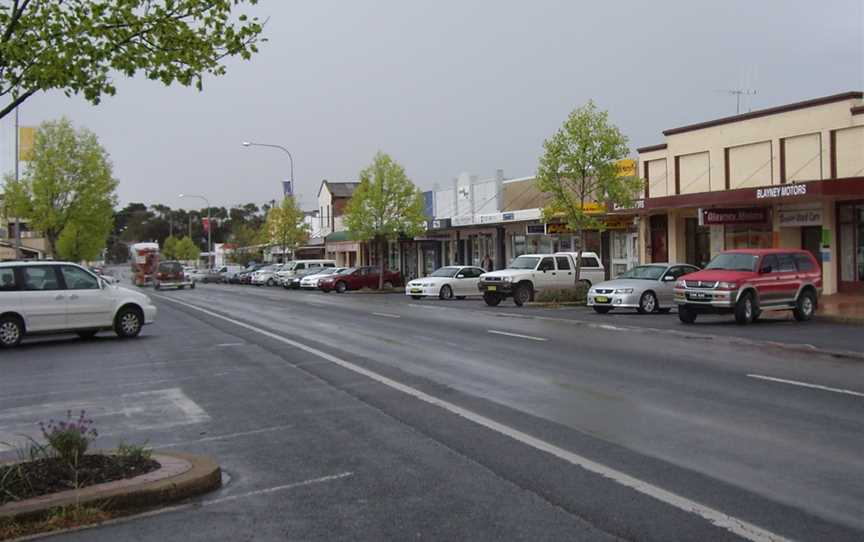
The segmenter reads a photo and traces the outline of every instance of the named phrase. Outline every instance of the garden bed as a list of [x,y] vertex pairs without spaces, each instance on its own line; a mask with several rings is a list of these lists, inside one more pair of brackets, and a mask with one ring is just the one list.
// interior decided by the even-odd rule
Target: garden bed
[[95,454],[87,454],[80,457],[77,465],[73,465],[58,457],[51,457],[0,466],[0,506],[9,502],[15,502],[71,489],[82,488],[98,484],[131,478],[157,470],[161,464],[146,455],[123,456]]

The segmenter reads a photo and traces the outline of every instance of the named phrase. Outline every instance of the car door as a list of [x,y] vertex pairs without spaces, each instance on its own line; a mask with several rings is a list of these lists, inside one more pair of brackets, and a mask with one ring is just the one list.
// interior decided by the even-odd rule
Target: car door
[[793,256],[791,253],[782,253],[778,255],[779,267],[777,286],[777,301],[781,303],[789,303],[795,300],[797,294],[799,282],[798,273],[798,269]]
[[555,287],[556,274],[556,270],[554,258],[550,256],[541,258],[534,274],[534,285],[537,290]]
[[21,313],[25,321],[25,327],[28,332],[48,331],[67,329],[66,293],[61,284],[58,273],[57,266],[49,265],[34,265],[17,268],[19,274],[18,281],[21,286],[19,294]]
[[462,295],[478,295],[479,293],[478,287],[479,281],[479,276],[486,272],[484,269],[476,267],[471,267],[469,268],[464,268],[463,272],[465,276],[461,283],[462,291]]
[[557,271],[556,272],[556,283],[558,288],[569,288],[575,286],[575,281],[574,277],[575,269],[571,264],[571,259],[567,256],[556,256]]
[[682,265],[670,266],[661,276],[656,287],[659,302],[662,307],[672,306],[674,301],[674,286],[676,281],[681,277],[689,273],[699,270],[694,267]]
[[753,280],[754,284],[758,293],[760,305],[766,306],[776,304],[781,295],[779,285],[779,260],[774,253],[763,256],[759,264],[757,276]]
[[60,265],[60,272],[66,287],[67,324],[69,328],[90,328],[109,327],[112,323],[114,301],[107,291],[102,289],[98,279],[91,274],[76,266],[70,265]]

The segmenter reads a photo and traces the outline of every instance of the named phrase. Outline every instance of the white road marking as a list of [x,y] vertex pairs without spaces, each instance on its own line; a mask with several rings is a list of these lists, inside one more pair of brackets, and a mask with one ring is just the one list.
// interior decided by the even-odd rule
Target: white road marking
[[374,312],[370,314],[377,316],[397,319],[402,318],[400,317],[402,316],[393,314],[385,313]]
[[7,409],[0,411],[0,452],[11,450],[21,443],[22,437],[41,438],[37,423],[54,419],[62,419],[69,409],[75,417],[81,410],[85,410],[87,417],[97,419],[100,431],[104,435],[112,433],[159,429],[206,422],[210,420],[210,416],[178,387],[125,394],[25,406]]
[[269,488],[251,491],[245,493],[213,499],[205,500],[200,503],[200,506],[208,506],[250,497],[269,494],[290,489],[329,482],[353,476],[353,472],[344,472],[338,474],[282,485]]
[[330,361],[335,364],[420,400],[436,406],[510,438],[556,457],[681,510],[698,515],[713,525],[755,542],[780,542],[788,539],[752,524],[606,466],[462,407],[436,397],[315,348],[252,325],[195,305],[163,296],[156,296],[163,299],[236,325]]
[[815,389],[836,393],[850,395],[860,397],[864,397],[864,393],[845,389],[828,387],[826,386],[804,382],[779,378],[756,374],[747,374],[747,376],[751,378],[780,383]]
[[163,444],[149,445],[148,448],[155,449],[162,449],[201,443],[225,440],[254,435],[292,428],[293,424],[286,424],[242,432],[220,435],[173,443]]
[[215,345],[217,347],[227,347],[242,346],[246,344],[247,343],[240,342],[236,342],[234,343],[223,343]]
[[540,337],[531,336],[507,332],[494,330],[488,330],[487,329],[488,333],[519,338],[543,342],[547,341],[548,339]]

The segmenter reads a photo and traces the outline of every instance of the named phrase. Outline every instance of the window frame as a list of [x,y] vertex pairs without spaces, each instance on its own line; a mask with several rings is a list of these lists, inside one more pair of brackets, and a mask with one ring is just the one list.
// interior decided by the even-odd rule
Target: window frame
[[[15,269],[18,281],[18,292],[37,292],[62,291],[67,289],[58,265],[24,265],[15,267]],[[24,279],[26,270],[32,268],[42,268],[47,269],[54,273],[55,279],[57,284],[57,288],[45,289],[29,289],[23,288],[26,282]]]
[[[58,275],[62,278],[64,289],[69,290],[100,290],[101,287],[100,279],[88,271],[76,266],[67,264],[61,264],[56,266]],[[95,280],[96,288],[72,288],[66,278],[64,271],[66,268],[74,270],[78,272],[82,272],[86,275]]]

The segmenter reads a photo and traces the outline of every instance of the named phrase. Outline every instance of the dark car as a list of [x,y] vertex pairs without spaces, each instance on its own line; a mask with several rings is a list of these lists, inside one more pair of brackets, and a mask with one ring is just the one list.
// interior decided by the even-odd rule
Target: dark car
[[[358,290],[364,288],[378,288],[380,270],[376,267],[366,266],[368,267],[349,268],[342,272],[323,278],[319,281],[319,289],[325,293],[334,290],[339,293],[343,293],[350,290]],[[384,285],[386,287],[402,286],[403,282],[400,272],[394,271],[385,271],[383,279]]]
[[304,277],[320,273],[322,270],[322,268],[311,268],[299,272],[295,272],[293,276],[286,278],[283,286],[287,289],[300,289],[301,281]]
[[252,274],[263,266],[263,264],[253,264],[241,272],[236,275],[237,283],[242,284],[251,284]]
[[185,272],[181,263],[176,261],[163,261],[159,263],[154,279],[154,286],[157,290],[168,287],[182,289],[189,285],[190,289],[195,287],[195,282],[188,277]]
[[822,274],[819,264],[809,251],[797,249],[743,249],[721,252],[701,271],[682,276],[675,284],[675,300],[678,305],[679,318],[683,323],[692,324],[700,314],[733,314],[737,323],[743,325],[753,322],[764,311],[790,310],[798,321],[808,321],[816,311],[819,296],[822,290]]

